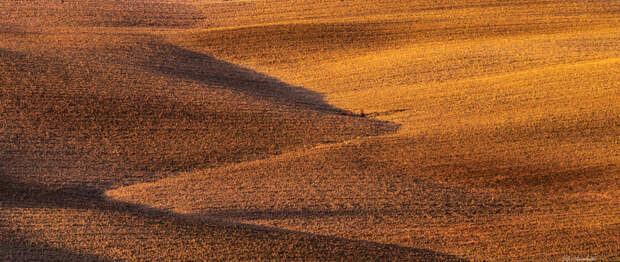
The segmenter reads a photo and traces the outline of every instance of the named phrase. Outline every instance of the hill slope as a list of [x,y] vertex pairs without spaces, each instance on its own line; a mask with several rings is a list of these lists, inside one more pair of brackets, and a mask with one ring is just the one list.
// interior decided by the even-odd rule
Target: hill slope
[[612,1],[478,1],[465,4],[458,1],[302,1],[291,6],[290,1],[67,1],[63,4],[50,1],[18,1],[2,3],[0,26],[0,116],[0,253],[3,260],[56,259],[95,260],[230,259],[285,259],[454,260],[544,260],[577,257],[615,258],[620,239],[618,136],[620,56],[620,5]]

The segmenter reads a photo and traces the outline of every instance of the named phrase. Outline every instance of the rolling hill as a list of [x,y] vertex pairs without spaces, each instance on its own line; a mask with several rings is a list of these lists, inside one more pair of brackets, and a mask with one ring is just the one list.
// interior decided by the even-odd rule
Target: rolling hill
[[620,3],[613,1],[415,1],[265,1],[163,0],[115,1],[34,1],[0,2],[0,220],[0,260],[86,260],[424,260],[428,261],[479,260],[556,260],[568,258],[620,259],[620,174],[619,147],[620,127]]

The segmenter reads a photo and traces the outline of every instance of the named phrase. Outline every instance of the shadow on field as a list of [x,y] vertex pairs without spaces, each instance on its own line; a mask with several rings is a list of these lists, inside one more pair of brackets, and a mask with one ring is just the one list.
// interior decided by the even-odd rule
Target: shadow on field
[[196,81],[206,84],[210,87],[229,89],[256,98],[268,100],[275,103],[288,105],[308,109],[347,115],[356,115],[350,112],[333,106],[324,101],[324,96],[319,93],[283,82],[278,79],[241,66],[223,61],[206,54],[196,52],[162,41],[155,41],[150,42],[148,55],[140,66],[148,70],[169,75],[179,78]]
[[[388,122],[348,115],[345,111],[330,106],[322,100],[321,95],[305,89],[288,85],[270,77],[207,56],[155,41],[152,37],[139,36],[128,40],[128,45],[104,52],[98,49],[71,50],[71,58],[56,57],[46,54],[33,54],[0,48],[0,80],[3,84],[0,112],[0,158],[0,169],[14,177],[22,177],[48,185],[78,186],[99,189],[157,180],[172,172],[209,168],[220,165],[258,159],[304,146],[341,141],[361,136],[374,136],[396,131],[397,126]],[[186,90],[184,85],[191,81],[198,82],[196,89]],[[223,93],[199,90],[217,88],[232,91]],[[270,100],[265,103],[256,102],[261,99]]]
[[93,262],[97,261],[113,261],[96,255],[73,252],[68,250],[52,247],[43,243],[32,242],[19,236],[14,232],[2,229],[1,220],[0,223],[0,260],[5,261],[89,261]]
[[[116,228],[123,227],[131,228],[138,227],[150,227],[143,229],[149,232],[152,223],[159,224],[166,220],[165,225],[181,228],[200,235],[205,233],[222,234],[233,240],[227,252],[242,253],[248,251],[234,241],[255,241],[274,244],[283,241],[291,241],[291,245],[274,249],[275,257],[310,257],[330,259],[363,257],[378,260],[455,261],[466,261],[454,256],[439,253],[431,250],[405,247],[366,241],[354,240],[281,229],[242,224],[231,224],[205,220],[192,215],[181,215],[162,210],[110,200],[91,193],[80,193],[78,189],[65,188],[56,190],[47,188],[42,185],[21,182],[2,176],[0,180],[0,209],[25,208],[49,209],[50,211],[65,209],[83,210],[86,219],[95,212],[99,224],[103,226],[107,223]],[[6,249],[6,256],[13,259],[30,258],[36,260],[53,257],[67,259],[71,261],[105,261],[100,257],[77,253],[50,247],[42,243],[33,243],[0,224],[0,232],[2,236],[0,243],[0,251]],[[294,245],[312,245],[312,250],[303,251]],[[124,247],[130,253],[136,251],[129,247]],[[10,220],[0,220],[0,223],[12,223]],[[79,232],[79,229],[66,228],[66,230],[75,230]],[[108,231],[103,227],[100,234]],[[87,239],[96,235],[82,236]],[[107,216],[110,221],[100,219]],[[140,223],[135,221],[149,221]]]
[[0,173],[0,209],[5,208],[70,208],[81,209],[98,208],[92,197],[100,192],[93,190],[86,190],[83,188],[72,188],[52,189],[45,185],[33,182],[24,182],[6,175]]
[[[7,254],[31,250],[34,261],[46,257],[62,257],[68,260],[101,260],[95,256],[83,255],[51,247],[25,239],[26,235],[8,228],[13,223],[32,234],[36,234],[36,230],[43,230],[61,239],[78,236],[85,240],[84,247],[92,248],[101,236],[110,236],[110,230],[121,228],[139,229],[150,238],[160,238],[173,241],[167,245],[174,246],[181,236],[168,236],[169,231],[194,234],[198,240],[206,239],[215,242],[233,258],[239,254],[262,256],[273,259],[282,257],[303,258],[325,258],[325,260],[367,258],[374,260],[438,260],[463,261],[456,257],[427,250],[290,231],[282,231],[272,228],[259,228],[242,224],[224,224],[131,204],[115,202],[103,197],[103,191],[111,186],[101,180],[113,180],[117,183],[130,182],[143,182],[149,178],[135,178],[129,173],[136,168],[130,163],[118,168],[117,175],[111,174],[106,166],[119,158],[96,155],[96,160],[102,163],[99,171],[92,162],[82,160],[81,155],[88,152],[87,142],[77,141],[72,151],[65,150],[67,140],[76,136],[78,132],[69,132],[74,125],[80,131],[91,131],[91,122],[77,122],[82,119],[95,119],[100,116],[114,120],[133,115],[132,109],[127,113],[113,111],[127,104],[101,104],[101,97],[89,96],[80,101],[78,92],[62,98],[47,99],[50,108],[64,108],[75,109],[74,116],[61,111],[53,121],[49,119],[54,110],[42,111],[43,117],[37,127],[46,130],[54,130],[59,134],[23,139],[33,127],[27,126],[22,130],[15,131],[18,136],[1,140],[0,144],[15,145],[15,150],[0,149],[0,210],[2,214],[15,215],[15,219],[2,217],[0,248],[8,249]],[[344,110],[332,107],[324,101],[322,95],[300,87],[292,86],[260,73],[201,54],[167,44],[152,42],[148,51],[130,50],[129,62],[150,71],[204,84],[209,88],[220,88],[234,91],[254,98],[267,100],[279,106],[290,106],[285,110],[318,110],[321,116],[334,115],[354,115]],[[0,50],[0,57],[11,64],[11,68],[22,68],[20,63],[33,65],[24,69],[30,73],[50,75],[62,69],[49,71],[48,65],[31,63],[39,60],[13,52]],[[57,221],[50,221],[40,229],[33,229],[18,218],[30,221],[26,216],[44,214],[53,218],[55,212],[65,212],[69,214],[77,214],[83,223],[56,225]],[[360,135],[377,135],[397,129],[392,125],[382,121],[343,116],[337,116],[335,120],[344,122],[348,119],[376,126],[369,131]],[[72,83],[73,75],[67,75],[68,87],[95,84],[100,80],[85,72],[84,83]],[[112,243],[127,253],[131,254],[145,246],[124,246],[121,238]],[[104,131],[110,131],[112,125],[109,121],[93,121]],[[97,233],[80,235],[86,226],[97,227]],[[53,181],[46,185],[53,166],[59,183]],[[11,72],[10,79],[31,79],[16,72]],[[120,60],[122,54],[104,54],[102,60],[110,58]],[[93,176],[83,181],[93,181],[93,187],[86,187],[84,182],[80,182],[81,176]],[[122,80],[110,82],[111,88],[124,88]],[[57,232],[45,227],[60,226],[68,236]],[[125,134],[123,128],[142,123],[128,121],[118,134]],[[33,86],[45,91],[46,84],[35,82]],[[147,239],[142,244],[149,248],[157,248]],[[184,115],[180,112],[173,112],[171,119],[176,119]],[[156,119],[157,111],[153,114],[137,115]],[[13,209],[25,209],[24,213],[11,213]],[[76,173],[77,178],[65,177],[70,172]],[[117,144],[126,144],[123,139],[111,141]],[[351,129],[356,125],[344,126],[342,130]],[[40,166],[38,160],[51,162]],[[163,149],[171,141],[162,141]],[[107,147],[101,146],[99,150],[106,153]],[[153,120],[153,127],[159,127],[157,121]],[[135,143],[139,148],[144,143]],[[143,160],[153,160],[145,156]],[[161,86],[171,88],[175,86]]]

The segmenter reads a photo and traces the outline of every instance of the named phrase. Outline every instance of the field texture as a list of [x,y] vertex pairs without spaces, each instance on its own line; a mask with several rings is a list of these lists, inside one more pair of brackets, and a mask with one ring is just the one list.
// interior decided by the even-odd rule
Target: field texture
[[298,0],[20,0],[0,2],[0,261],[156,261],[243,260],[534,261],[582,259],[620,260],[620,2],[596,0],[472,0]]

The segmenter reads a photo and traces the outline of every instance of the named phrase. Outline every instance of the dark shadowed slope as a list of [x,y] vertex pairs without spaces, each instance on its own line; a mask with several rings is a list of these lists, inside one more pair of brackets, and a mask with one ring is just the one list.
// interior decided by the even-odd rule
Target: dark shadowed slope
[[[63,183],[86,186],[131,184],[130,177],[142,181],[157,172],[188,170],[259,158],[299,147],[368,135],[375,135],[395,129],[384,122],[365,119],[345,114],[322,103],[318,95],[283,83],[255,72],[166,44],[158,44],[152,39],[141,36],[129,39],[117,50],[103,51],[116,46],[106,46],[101,49],[92,47],[104,41],[93,36],[80,51],[58,49],[57,52],[68,52],[71,60],[38,54],[28,54],[21,51],[0,51],[3,74],[3,111],[5,126],[3,140],[3,168],[8,175],[14,174],[43,183]],[[28,170],[42,170],[42,176],[27,174]]]
[[84,261],[112,261],[98,256],[87,254],[80,254],[65,250],[52,247],[44,243],[34,243],[24,239],[16,233],[2,230],[0,233],[0,259],[4,261]]
[[451,261],[462,261],[455,257],[423,249],[407,248],[364,241],[356,241],[296,232],[251,227],[244,225],[226,225],[198,220],[170,213],[114,202],[110,202],[78,189],[51,190],[42,185],[30,184],[2,179],[0,222],[3,239],[0,243],[1,259],[18,261],[36,259],[57,261],[130,260],[202,260],[206,258],[219,260],[320,259],[337,259]]

